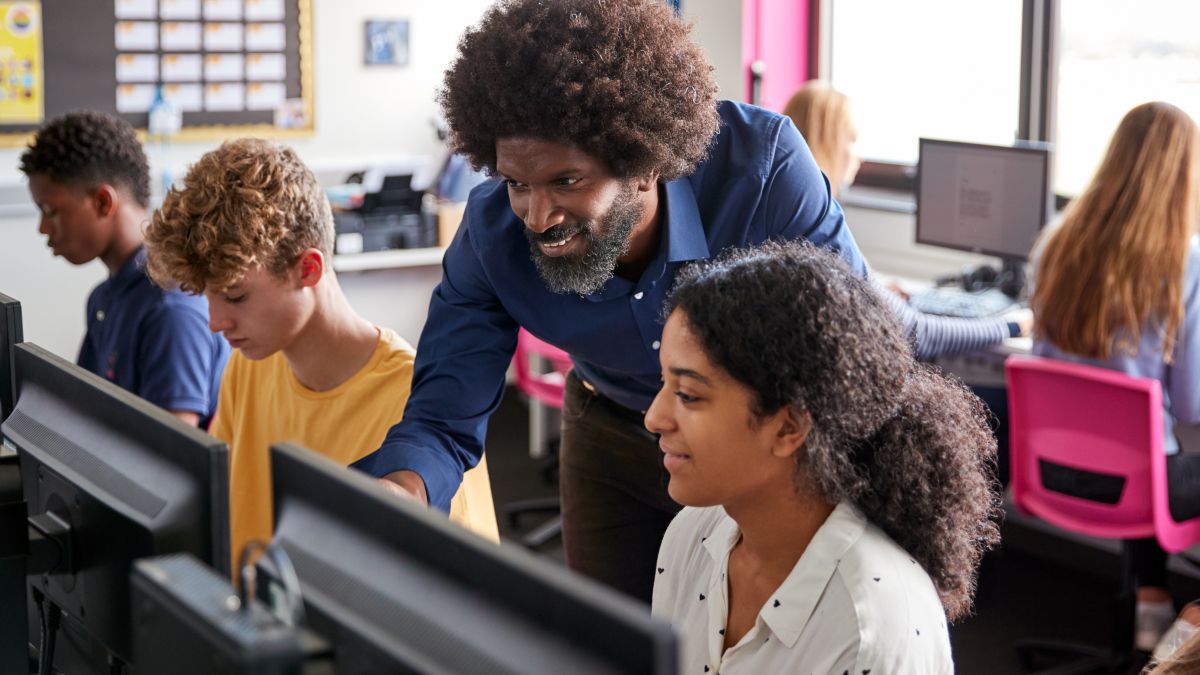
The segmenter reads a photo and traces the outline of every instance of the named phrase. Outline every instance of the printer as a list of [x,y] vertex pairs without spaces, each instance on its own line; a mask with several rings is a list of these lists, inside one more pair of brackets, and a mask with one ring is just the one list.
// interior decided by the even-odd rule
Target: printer
[[331,189],[331,201],[339,206],[334,212],[335,232],[335,253],[342,254],[397,249],[432,247],[438,245],[436,215],[424,211],[422,207],[425,191],[414,186],[414,168],[412,164],[375,164],[363,172],[350,175],[346,185]]

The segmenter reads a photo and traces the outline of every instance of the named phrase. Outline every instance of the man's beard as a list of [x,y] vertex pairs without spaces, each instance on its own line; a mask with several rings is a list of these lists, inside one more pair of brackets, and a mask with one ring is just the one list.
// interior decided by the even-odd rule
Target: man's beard
[[[526,229],[525,233],[530,242],[531,258],[543,279],[553,292],[563,294],[572,293],[585,296],[599,291],[614,274],[618,259],[628,251],[630,235],[643,216],[644,207],[637,198],[634,185],[631,181],[626,185],[597,225],[594,220],[555,226],[538,235]],[[540,242],[554,243],[564,241],[572,235],[584,238],[584,253],[578,256],[549,257],[542,252]]]

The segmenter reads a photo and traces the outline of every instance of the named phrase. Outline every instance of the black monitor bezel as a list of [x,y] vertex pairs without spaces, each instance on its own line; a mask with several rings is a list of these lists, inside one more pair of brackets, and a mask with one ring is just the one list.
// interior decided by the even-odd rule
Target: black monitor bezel
[[[116,385],[32,343],[22,343],[14,348],[17,405],[14,411],[21,410],[28,397],[22,395],[28,377],[43,378],[39,386],[94,422],[118,430],[122,436],[138,439],[144,458],[148,447],[164,463],[195,479],[203,498],[201,503],[205,551],[194,552],[225,576],[230,575],[230,557],[228,450],[224,443]],[[30,497],[39,481],[60,483],[84,498],[82,509],[93,503],[103,506],[104,518],[125,518],[134,529],[140,526],[129,515],[133,509],[120,496],[108,493],[113,484],[101,485],[94,473],[90,475],[31,444],[20,443],[13,434],[14,417],[4,422],[4,442],[13,446],[19,456],[25,496],[31,516],[38,515]],[[51,586],[53,574],[28,576],[27,585],[52,591],[51,598],[63,592]],[[128,644],[103,645],[123,658],[128,658]],[[88,626],[102,619],[93,618],[94,612],[71,620]],[[107,453],[89,451],[87,461],[106,461]],[[142,556],[176,552],[164,549],[146,552]],[[106,560],[120,558],[107,551],[102,556]],[[92,567],[85,567],[80,573],[96,574]],[[75,534],[70,534],[71,546],[78,547]],[[131,570],[133,560],[142,555],[130,555],[128,561]],[[103,643],[89,630],[97,645]]]
[[[318,510],[339,520],[356,535],[384,545],[471,588],[475,593],[509,607],[552,596],[558,604],[548,613],[569,616],[571,611],[592,611],[627,634],[596,636],[594,648],[584,648],[586,653],[595,655],[612,646],[611,640],[640,635],[655,657],[653,672],[676,672],[678,665],[678,639],[673,630],[628,599],[587,579],[524,551],[488,542],[439,516],[390,494],[367,475],[349,470],[302,446],[283,443],[271,446],[273,509],[277,543],[287,552],[288,542],[280,537],[280,520],[287,517],[288,501],[293,501],[304,510]],[[486,574],[470,576],[471,557],[487,561]],[[301,486],[310,485],[316,480],[324,487],[319,491],[303,490]],[[263,559],[258,566],[270,576],[270,568]],[[311,583],[299,569],[301,587]],[[546,595],[528,592],[537,585]],[[545,621],[546,614],[525,614]],[[445,544],[444,548],[429,545],[431,540]]]
[[0,423],[4,420],[15,405],[16,397],[16,389],[13,347],[23,341],[23,322],[20,302],[0,292]]
[[1043,217],[1038,231],[1043,230],[1049,221],[1052,207],[1050,183],[1051,179],[1050,145],[1038,142],[1025,141],[1009,146],[922,137],[918,139],[919,146],[917,168],[914,190],[915,242],[920,244],[1000,258],[1004,260],[1019,261],[1028,261],[1029,251],[1019,255],[986,247],[972,247],[928,239],[922,236],[922,217],[921,202],[923,173],[920,169],[927,144],[968,149],[982,149],[1035,155],[1041,158],[1044,179],[1041,183],[1041,198]]

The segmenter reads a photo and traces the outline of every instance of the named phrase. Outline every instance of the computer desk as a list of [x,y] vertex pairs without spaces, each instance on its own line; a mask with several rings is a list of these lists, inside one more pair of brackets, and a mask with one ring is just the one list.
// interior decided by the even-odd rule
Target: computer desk
[[1004,342],[973,351],[939,356],[932,361],[945,372],[956,377],[969,386],[976,387],[984,387],[1005,388],[1004,362],[1011,355],[1027,355],[1031,353],[1032,339],[1028,337],[1007,338]]
[[[1025,355],[1030,353],[1032,348],[1032,340],[1028,337],[1007,338],[1004,342],[973,351],[939,356],[932,361],[949,375],[953,375],[971,387],[1005,388],[1004,361],[1011,355]],[[893,282],[908,294],[932,288],[934,281],[927,279],[916,279],[894,275],[878,274],[880,280]]]

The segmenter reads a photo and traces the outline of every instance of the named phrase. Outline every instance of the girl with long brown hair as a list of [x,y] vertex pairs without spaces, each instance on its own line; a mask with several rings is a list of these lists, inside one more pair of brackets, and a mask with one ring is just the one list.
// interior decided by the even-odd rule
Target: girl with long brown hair
[[[1030,301],[1035,315],[1035,354],[1100,366],[1163,382],[1171,515],[1180,520],[1200,515],[1200,455],[1181,455],[1173,430],[1175,423],[1200,424],[1200,250],[1195,241],[1200,205],[1200,133],[1195,122],[1179,108],[1164,102],[1150,102],[1130,110],[1122,120],[1089,187],[1068,206],[1060,226],[1047,232],[1037,256],[1035,289]],[[1166,555],[1152,539],[1136,542],[1134,563],[1138,576],[1137,646],[1150,649],[1175,615],[1166,587]]]

